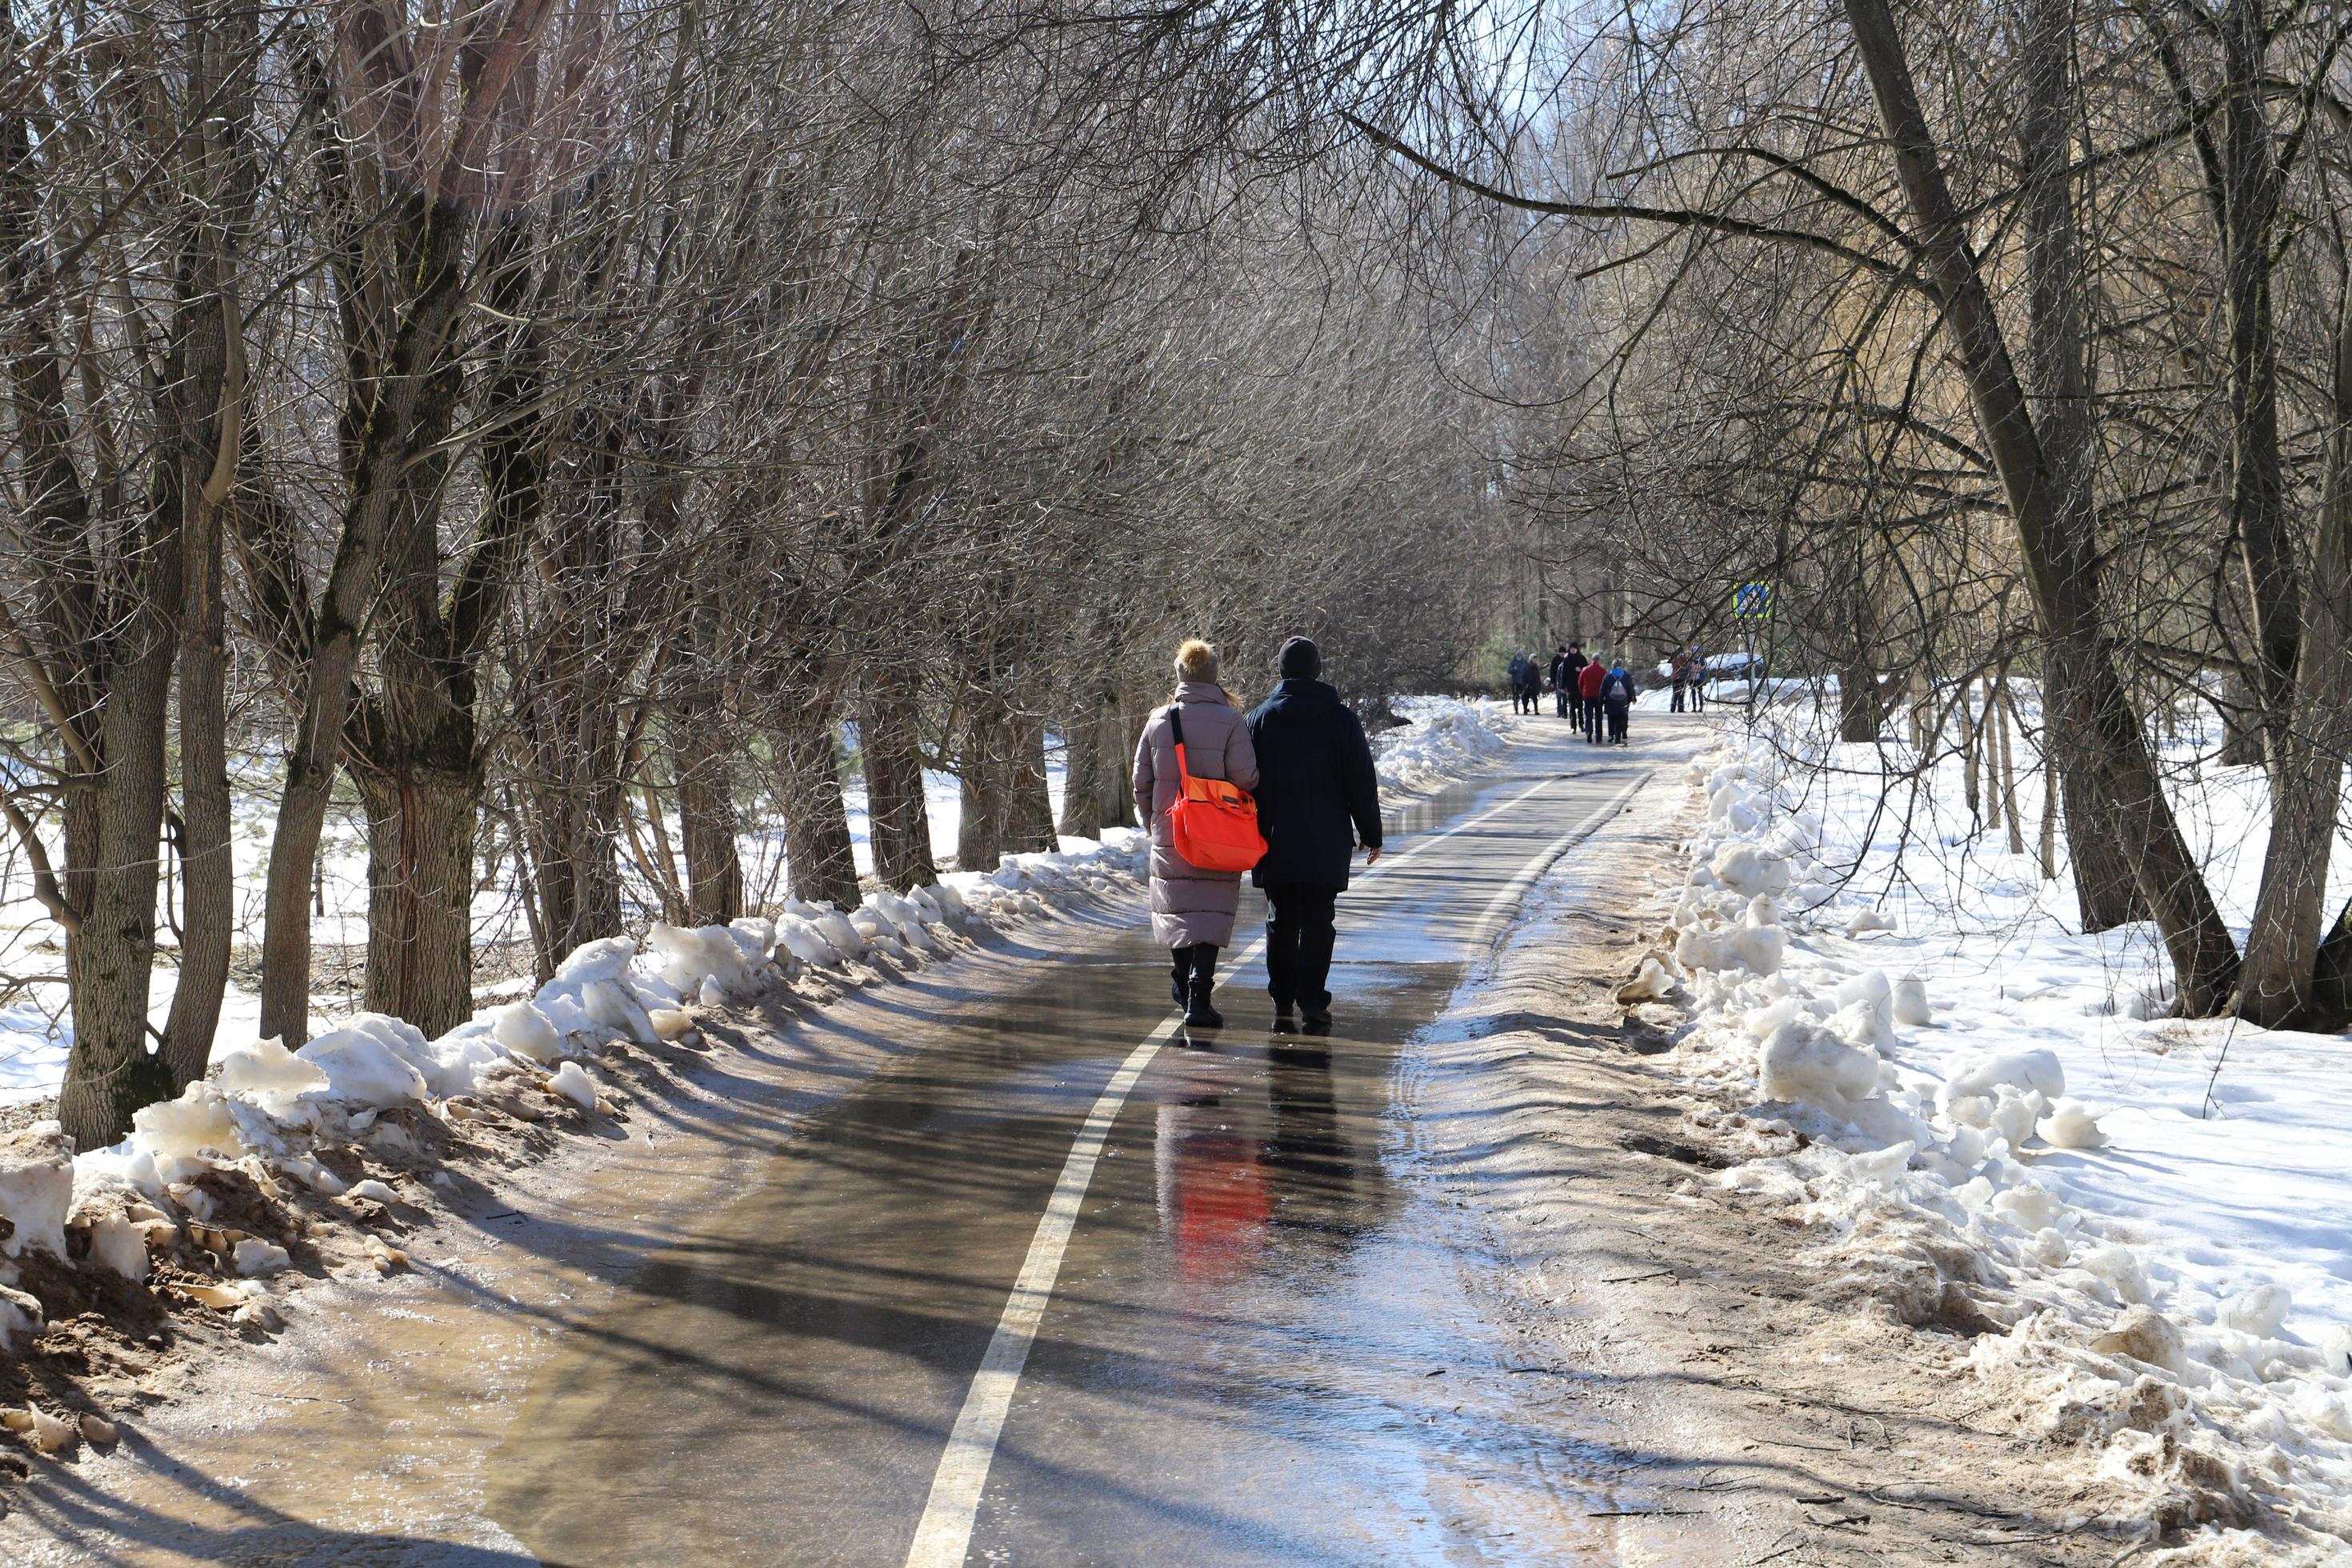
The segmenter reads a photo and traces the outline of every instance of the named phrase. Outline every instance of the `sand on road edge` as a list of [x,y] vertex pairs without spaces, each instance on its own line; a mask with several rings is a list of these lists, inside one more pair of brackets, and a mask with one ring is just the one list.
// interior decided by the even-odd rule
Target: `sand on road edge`
[[1614,1505],[1619,1555],[1627,1563],[2113,1563],[2145,1539],[2146,1524],[2105,1513],[2109,1496],[2075,1450],[2014,1428],[2001,1401],[1971,1394],[1966,1325],[1910,1327],[1805,1267],[1806,1234],[1772,1212],[1751,1214],[1710,1178],[1733,1155],[1706,1125],[1719,1113],[1648,1060],[1669,1043],[1676,1014],[1654,1003],[1635,1016],[1614,997],[1672,910],[1688,805],[1662,778],[1565,858],[1534,889],[1486,970],[1468,982],[1415,1064],[1412,1112],[1437,1173],[1484,1226],[1496,1268],[1479,1282],[1535,1376],[1568,1383],[1622,1474]]

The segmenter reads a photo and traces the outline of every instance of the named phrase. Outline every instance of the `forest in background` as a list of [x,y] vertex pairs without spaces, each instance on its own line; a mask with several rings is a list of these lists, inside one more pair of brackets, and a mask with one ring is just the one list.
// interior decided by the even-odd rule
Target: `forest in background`
[[[473,1008],[472,892],[495,851],[524,894],[538,968],[622,926],[632,830],[678,837],[663,914],[698,923],[741,913],[744,801],[776,801],[794,894],[856,901],[839,737],[853,726],[878,882],[900,889],[933,876],[921,774],[956,775],[965,868],[1118,819],[1126,748],[1179,634],[1213,637],[1246,689],[1286,634],[1316,635],[1356,698],[1480,677],[1489,637],[1611,637],[1627,652],[1725,637],[1731,584],[1770,583],[1776,657],[1834,689],[1844,737],[2006,755],[2031,682],[2029,755],[2053,777],[2084,926],[2154,923],[2184,1013],[2338,1026],[2352,1017],[2352,911],[2326,907],[2352,707],[2352,304],[2342,195],[2352,172],[2352,15],[2275,0],[2000,0],[1963,5],[1708,0],[1632,11],[1502,0],[1433,11],[1311,1],[1145,11],[1038,2],[712,9],[695,1],[498,0],[477,7],[175,0],[159,9],[17,0],[0,86],[0,468],[9,827],[65,946],[75,1051],[59,1112],[85,1147],[205,1070],[233,960],[232,788],[275,796],[258,967],[264,1033],[302,1037],[313,980],[310,891],[336,788],[357,793],[370,859],[364,1005],[441,1032]],[[2267,781],[2268,856],[2252,924],[2232,930],[2173,816],[2159,735],[2192,710],[2225,721],[2224,758]],[[1059,823],[1044,783],[1049,731],[1071,772]],[[174,972],[167,1016],[148,1016],[158,958]]]

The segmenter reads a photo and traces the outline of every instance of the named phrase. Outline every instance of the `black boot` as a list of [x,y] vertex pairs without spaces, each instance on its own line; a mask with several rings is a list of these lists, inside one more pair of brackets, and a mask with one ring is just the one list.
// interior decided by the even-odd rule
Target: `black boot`
[[1188,946],[1171,949],[1171,997],[1177,1006],[1185,1006],[1192,968],[1192,951]]
[[1213,944],[1200,943],[1194,946],[1183,1021],[1185,1026],[1198,1028],[1220,1028],[1224,1021],[1212,1004],[1217,948]]

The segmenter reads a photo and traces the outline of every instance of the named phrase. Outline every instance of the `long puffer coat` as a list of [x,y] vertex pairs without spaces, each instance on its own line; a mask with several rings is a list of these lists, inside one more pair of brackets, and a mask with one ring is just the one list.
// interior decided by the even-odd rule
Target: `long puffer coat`
[[[1144,728],[1133,764],[1132,791],[1139,812],[1150,823],[1150,889],[1154,938],[1171,949],[1202,942],[1230,946],[1239,899],[1240,873],[1202,870],[1185,862],[1174,850],[1168,814],[1181,791],[1169,708],[1156,711]],[[1173,707],[1181,707],[1187,764],[1193,776],[1227,780],[1247,792],[1258,788],[1259,772],[1250,733],[1241,715],[1218,684],[1187,680],[1179,684]]]

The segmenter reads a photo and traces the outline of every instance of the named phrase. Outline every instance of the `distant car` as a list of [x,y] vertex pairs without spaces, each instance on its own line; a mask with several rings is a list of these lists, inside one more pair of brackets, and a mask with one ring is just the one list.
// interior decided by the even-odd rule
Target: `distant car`
[[[1707,679],[1711,681],[1732,677],[1745,678],[1751,663],[1757,665],[1761,674],[1762,657],[1743,651],[1704,654]],[[1672,660],[1659,662],[1656,668],[1658,676],[1664,679],[1671,680],[1673,672]]]

